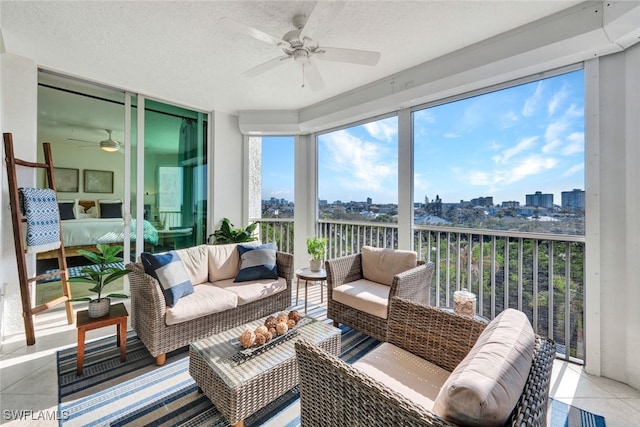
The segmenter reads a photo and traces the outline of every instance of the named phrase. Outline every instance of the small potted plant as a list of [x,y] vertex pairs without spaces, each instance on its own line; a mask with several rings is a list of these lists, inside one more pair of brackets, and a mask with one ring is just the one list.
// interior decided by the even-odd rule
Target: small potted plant
[[324,259],[326,251],[327,242],[327,238],[311,237],[307,237],[307,249],[308,253],[311,257],[310,262],[310,267],[311,271],[320,271],[322,267],[322,263]]
[[88,308],[88,315],[92,318],[97,318],[105,316],[109,313],[111,298],[129,298],[126,294],[112,293],[104,297],[102,296],[105,286],[126,275],[131,271],[111,265],[116,262],[120,262],[124,260],[118,255],[124,250],[122,246],[113,246],[101,244],[96,244],[97,253],[79,249],[78,252],[96,265],[92,266],[85,266],[80,270],[81,276],[70,278],[68,282],[77,282],[90,283],[95,285],[88,290],[97,293],[97,298],[84,297],[78,298],[73,298],[72,301],[89,301]]

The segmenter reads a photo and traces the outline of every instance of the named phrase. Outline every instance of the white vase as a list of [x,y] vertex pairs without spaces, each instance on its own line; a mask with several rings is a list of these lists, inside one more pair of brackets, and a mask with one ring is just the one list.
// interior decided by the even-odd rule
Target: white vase
[[99,300],[91,300],[88,304],[88,316],[91,318],[98,318],[103,317],[109,314],[111,301],[110,302],[110,298],[102,298]]
[[315,260],[311,259],[310,262],[310,270],[316,272],[321,270],[322,266],[322,260]]

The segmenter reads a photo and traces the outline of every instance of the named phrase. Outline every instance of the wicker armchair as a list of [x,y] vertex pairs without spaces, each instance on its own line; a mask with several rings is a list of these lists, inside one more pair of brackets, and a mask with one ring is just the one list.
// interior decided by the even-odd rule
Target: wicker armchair
[[[408,399],[389,387],[307,341],[301,340],[295,344],[300,378],[301,420],[303,426],[451,426],[455,425]],[[468,353],[486,326],[483,322],[432,307],[417,304],[393,297],[389,323],[389,342],[437,365],[449,371],[453,370]],[[523,390],[506,425],[517,426],[545,426],[551,370],[556,349],[551,341],[536,336],[532,365]]]
[[333,290],[342,285],[363,279],[363,272],[362,253],[327,260],[325,264],[327,275],[327,317],[333,320],[333,325],[337,327],[341,323],[353,328],[381,341],[386,341],[389,301],[395,296],[428,305],[430,304],[430,285],[434,267],[433,263],[418,262],[418,266],[395,275],[389,290],[386,315],[382,317],[366,312],[344,303],[337,301],[333,298]]

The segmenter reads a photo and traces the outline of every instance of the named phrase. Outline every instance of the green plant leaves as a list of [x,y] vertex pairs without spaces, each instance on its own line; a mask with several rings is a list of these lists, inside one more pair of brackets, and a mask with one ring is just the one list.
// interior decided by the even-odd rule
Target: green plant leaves
[[[119,255],[123,250],[123,246],[115,245],[96,244],[97,253],[80,249],[78,252],[94,264],[98,266],[97,270],[90,267],[84,267],[80,270],[81,276],[70,278],[68,282],[80,282],[94,284],[89,290],[97,294],[97,298],[100,299],[105,286],[126,275],[131,271],[115,267],[107,267],[107,265],[124,260]],[[73,298],[72,301],[91,301],[89,297]],[[123,294],[110,294],[115,298],[128,298],[128,296]]]
[[253,234],[259,223],[254,223],[249,225],[245,228],[235,228],[228,218],[223,218],[219,229],[213,233],[214,241],[215,244],[242,243],[258,240]]

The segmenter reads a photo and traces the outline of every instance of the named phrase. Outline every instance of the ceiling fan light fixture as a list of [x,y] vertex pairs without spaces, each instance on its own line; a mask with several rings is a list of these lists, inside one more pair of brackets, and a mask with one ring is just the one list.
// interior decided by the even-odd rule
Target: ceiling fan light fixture
[[116,141],[109,139],[110,140],[105,140],[100,142],[100,146],[102,150],[109,152],[114,152],[118,151],[119,147],[119,145]]
[[107,129],[104,130],[108,133],[108,139],[100,142],[100,146],[102,150],[109,152],[114,152],[118,151],[120,147],[120,143],[117,141],[113,140],[111,136],[112,132],[111,130]]

